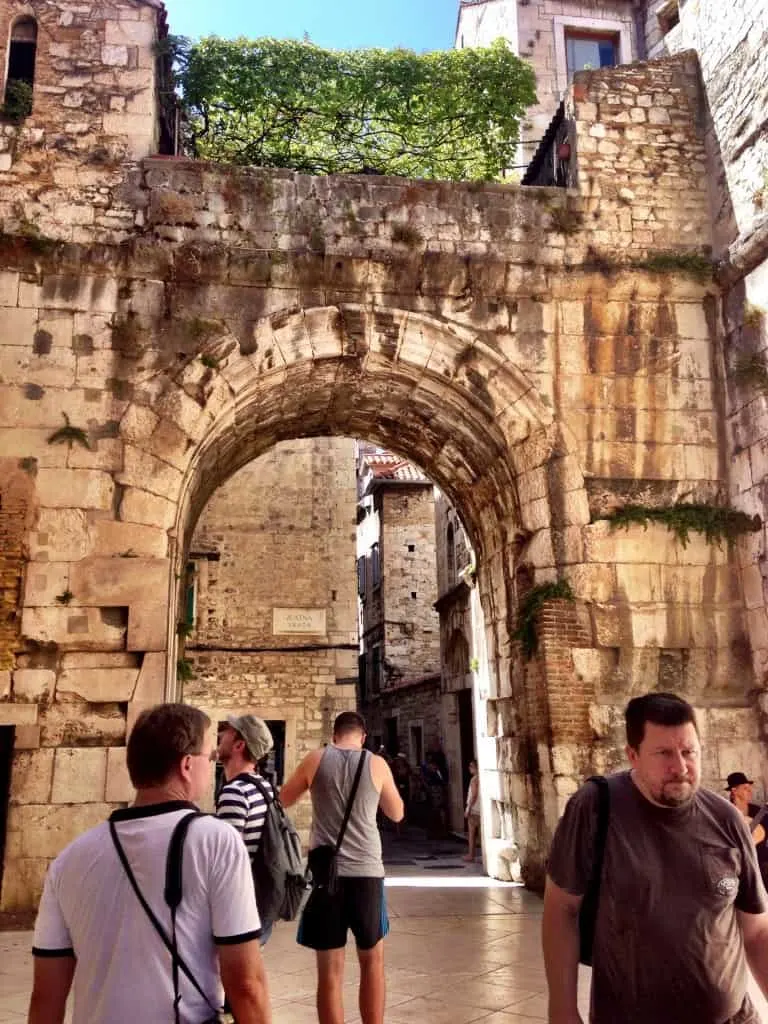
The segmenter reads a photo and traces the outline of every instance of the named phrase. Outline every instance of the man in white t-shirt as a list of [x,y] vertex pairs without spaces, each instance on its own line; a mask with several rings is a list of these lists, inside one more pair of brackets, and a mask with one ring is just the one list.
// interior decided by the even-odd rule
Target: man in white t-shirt
[[[178,1017],[174,1017],[174,987],[171,954],[143,908],[123,866],[106,822],[85,833],[68,846],[51,865],[45,884],[34,934],[34,984],[27,1024],[63,1024],[68,994],[74,980],[74,1024],[168,1024],[175,1019],[182,1024],[201,1024],[214,1019],[225,993],[239,1024],[272,1024],[267,987],[258,938],[260,926],[247,850],[232,827],[210,815],[192,819],[184,844],[182,863],[182,898],[175,918],[178,952],[201,990],[180,969]],[[140,714],[127,745],[128,772],[138,795],[133,806],[110,816],[138,888],[168,937],[172,934],[171,912],[164,899],[167,851],[175,825],[192,812],[208,786],[213,743],[210,720],[200,710],[184,705],[165,704]]]

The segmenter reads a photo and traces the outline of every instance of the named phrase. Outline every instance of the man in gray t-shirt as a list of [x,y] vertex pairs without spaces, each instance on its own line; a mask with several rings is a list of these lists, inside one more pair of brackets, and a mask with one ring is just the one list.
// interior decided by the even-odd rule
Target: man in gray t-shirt
[[[632,770],[609,777],[610,811],[594,943],[590,1021],[599,1024],[760,1024],[747,993],[747,961],[764,991],[768,989],[768,903],[748,829],[738,812],[719,795],[700,789],[700,744],[692,706],[672,694],[653,693],[631,700],[626,710],[627,752]],[[580,1024],[576,995],[579,942],[578,912],[592,872],[598,801],[597,786],[587,783],[572,797],[557,828],[550,851],[544,909],[543,943],[549,990],[549,1024]]]
[[308,754],[281,790],[281,800],[287,808],[309,790],[313,812],[310,850],[336,845],[358,767],[362,764],[359,785],[336,860],[338,875],[336,887],[315,883],[299,924],[298,942],[316,951],[318,974],[317,1003],[320,1024],[336,1024],[344,1020],[343,997],[344,961],[348,930],[356,939],[360,972],[359,1006],[362,1024],[383,1024],[385,1001],[383,940],[389,929],[384,893],[384,870],[376,815],[379,808],[394,822],[401,820],[405,811],[388,763],[382,757],[364,752],[365,721],[353,711],[342,713],[335,719],[332,744]]

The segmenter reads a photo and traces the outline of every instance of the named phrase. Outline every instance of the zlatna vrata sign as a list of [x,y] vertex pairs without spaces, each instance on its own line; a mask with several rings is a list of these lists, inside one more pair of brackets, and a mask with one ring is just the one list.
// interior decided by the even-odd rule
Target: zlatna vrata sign
[[327,631],[326,622],[326,609],[298,608],[277,608],[273,608],[273,631],[274,635],[283,634],[300,634],[325,635]]

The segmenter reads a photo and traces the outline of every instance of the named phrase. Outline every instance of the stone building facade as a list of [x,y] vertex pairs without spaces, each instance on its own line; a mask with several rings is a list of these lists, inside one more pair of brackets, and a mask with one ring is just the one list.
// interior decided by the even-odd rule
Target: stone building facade
[[[766,615],[763,575],[765,526],[721,548],[694,532],[685,547],[661,524],[615,531],[605,516],[628,501],[664,507],[685,495],[714,506],[725,495],[762,519],[764,395],[735,371],[734,354],[761,356],[765,338],[743,296],[761,274],[762,215],[737,230],[712,270],[711,139],[721,139],[725,170],[742,159],[707,118],[695,54],[576,74],[568,102],[576,186],[573,190],[405,181],[375,176],[327,178],[155,158],[158,7],[138,0],[31,0],[0,5],[0,39],[9,39],[17,16],[36,16],[39,28],[32,115],[2,129],[9,142],[0,198],[0,529],[11,538],[0,568],[6,618],[0,637],[0,744],[14,743],[1,901],[6,910],[34,904],[48,863],[65,842],[130,797],[124,767],[126,733],[141,707],[184,693],[177,671],[184,574],[198,517],[220,484],[280,442],[313,437],[364,437],[419,464],[460,513],[477,558],[475,606],[483,614],[474,687],[484,727],[478,749],[483,791],[499,823],[484,849],[489,872],[507,878],[518,858],[527,882],[540,883],[544,850],[563,803],[584,775],[620,760],[620,715],[627,696],[653,686],[675,686],[699,707],[705,741],[704,779],[717,787],[735,766],[754,773],[764,764]],[[567,578],[575,598],[547,603],[537,622],[537,651],[527,660],[515,638],[518,610],[532,584]],[[709,65],[701,48],[705,85],[724,73],[726,57]],[[147,38],[122,45],[112,41],[121,23]],[[127,110],[137,84],[143,74],[145,113]],[[737,54],[737,36],[724,26],[719,53]],[[731,88],[738,95],[754,69],[740,68]],[[94,162],[94,140],[104,140],[107,154]]]
[[369,445],[361,448],[357,466],[360,496],[358,521],[358,588],[360,611],[360,687],[361,705],[374,746],[384,745],[391,756],[404,753],[414,771],[421,764],[430,742],[442,742],[440,688],[440,641],[438,617],[433,606],[436,598],[435,539],[433,484],[422,472],[405,459]]
[[[480,669],[477,652],[483,643],[476,616],[473,622],[472,598],[474,586],[474,557],[466,532],[456,511],[444,495],[438,491],[435,502],[437,600],[435,604],[440,623],[442,731],[452,784],[450,790],[450,823],[454,830],[463,831],[465,795],[469,783],[468,762],[478,759],[478,743],[487,742],[487,730],[475,682],[475,673]],[[488,830],[493,830],[488,802],[484,814]]]
[[[275,741],[277,782],[282,782],[306,753],[328,740],[336,713],[355,707],[357,672],[357,602],[354,573],[356,493],[353,440],[341,438],[284,441],[236,473],[215,492],[202,513],[193,535],[188,558],[186,599],[180,621],[188,624],[183,656],[191,678],[182,680],[182,698],[204,709],[214,721],[224,720],[228,714],[253,713],[269,721]],[[309,805],[304,801],[296,807],[300,827],[308,828]]]

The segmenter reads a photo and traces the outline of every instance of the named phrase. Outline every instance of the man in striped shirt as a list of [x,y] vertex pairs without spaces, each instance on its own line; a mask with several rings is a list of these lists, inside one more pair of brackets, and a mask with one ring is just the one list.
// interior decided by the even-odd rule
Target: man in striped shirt
[[[273,748],[273,739],[265,722],[253,715],[229,716],[219,731],[217,757],[224,769],[225,783],[218,794],[216,809],[218,817],[230,823],[242,836],[251,860],[259,848],[267,810],[267,802],[256,781],[257,777],[271,799],[274,795],[271,784],[260,776],[257,764]],[[264,921],[261,935],[261,944],[265,944],[271,934],[272,922]]]

